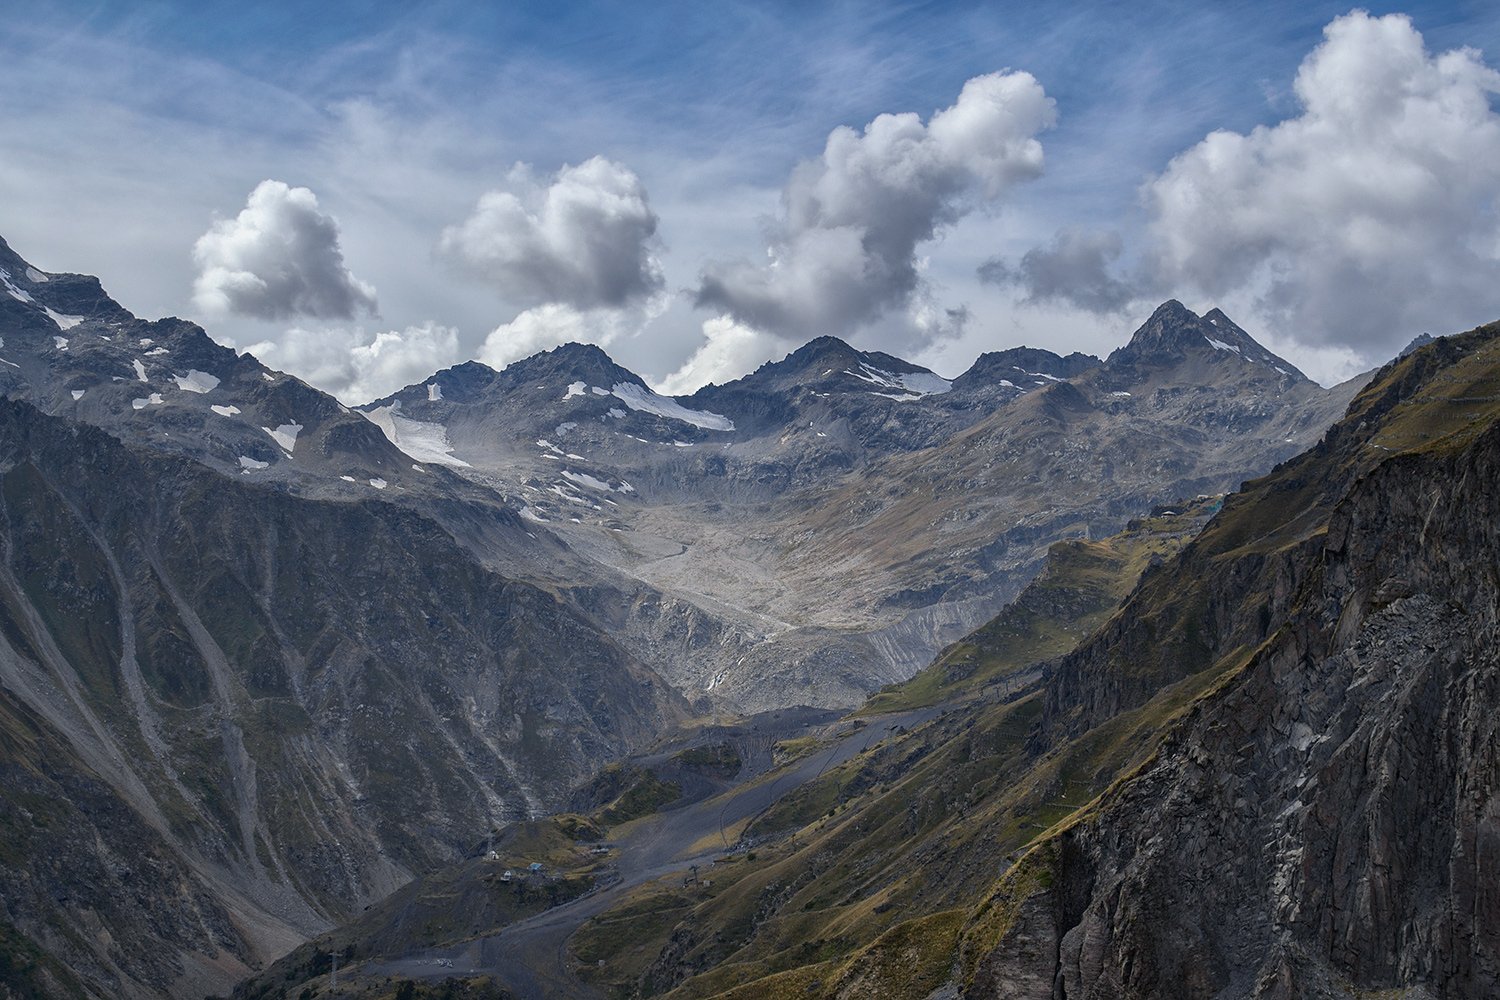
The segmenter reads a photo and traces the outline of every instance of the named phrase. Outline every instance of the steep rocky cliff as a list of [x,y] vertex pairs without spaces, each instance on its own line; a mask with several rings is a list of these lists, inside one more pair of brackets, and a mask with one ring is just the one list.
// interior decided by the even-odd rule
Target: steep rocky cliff
[[[1162,995],[1284,998],[1357,995],[1398,988],[1413,996],[1490,996],[1500,989],[1500,899],[1495,892],[1500,842],[1500,674],[1496,661],[1500,500],[1494,487],[1500,466],[1500,348],[1493,328],[1426,348],[1385,375],[1384,388],[1320,459],[1340,459],[1363,472],[1338,493],[1325,518],[1284,539],[1249,539],[1260,578],[1278,577],[1288,585],[1284,597],[1271,596],[1268,634],[1229,669],[1215,692],[1197,703],[1144,766],[1084,814],[1034,848],[971,926],[966,949],[973,996],[1149,997]],[[1115,704],[1119,689],[1087,680],[1072,691],[1098,694],[1095,707]]]

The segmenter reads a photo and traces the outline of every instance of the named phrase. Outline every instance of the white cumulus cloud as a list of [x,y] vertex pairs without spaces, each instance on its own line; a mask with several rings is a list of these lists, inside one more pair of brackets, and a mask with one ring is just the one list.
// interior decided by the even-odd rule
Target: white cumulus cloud
[[266,179],[251,192],[245,208],[234,218],[217,221],[196,242],[193,255],[198,271],[194,286],[194,303],[211,315],[241,315],[267,320],[282,320],[294,318],[351,319],[359,312],[376,313],[376,289],[356,278],[346,266],[339,241],[339,227],[333,217],[321,211],[315,194],[308,189]]
[[663,287],[663,278],[654,251],[658,221],[639,177],[623,165],[597,156],[575,166],[564,166],[547,183],[539,182],[528,167],[519,164],[508,177],[508,189],[485,193],[468,219],[443,231],[439,252],[475,276],[493,285],[507,299],[526,308],[555,303],[579,309],[619,308],[652,296]]
[[458,337],[455,329],[430,322],[401,330],[370,333],[358,328],[305,329],[292,327],[279,340],[256,343],[247,349],[267,365],[297,375],[309,383],[331,393],[347,404],[358,404],[379,398],[459,361]]
[[606,347],[621,337],[637,331],[647,318],[637,309],[614,310],[608,309],[581,310],[561,303],[549,303],[523,311],[509,322],[492,330],[478,351],[478,360],[498,370],[513,362],[570,342],[585,343]]
[[1490,100],[1500,89],[1500,76],[1472,48],[1430,54],[1409,18],[1354,12],[1328,24],[1323,42],[1303,61],[1294,83],[1301,114],[1245,134],[1217,130],[1180,155],[1143,190],[1151,220],[1148,248],[1160,287],[1217,298],[1236,293],[1252,297],[1266,321],[1283,335],[1313,347],[1353,349],[1370,359],[1387,356],[1419,330],[1448,331],[1493,318],[1500,307],[1500,238],[1495,211],[1500,194],[1500,120]]
[[786,340],[738,323],[730,316],[724,315],[707,320],[702,326],[704,341],[686,362],[660,382],[656,389],[667,395],[687,395],[709,383],[723,383],[742,376],[765,362],[785,355],[789,350]]
[[925,124],[916,113],[881,114],[859,131],[844,126],[831,131],[821,155],[796,167],[782,193],[782,209],[764,265],[742,261],[709,265],[696,294],[698,304],[732,316],[741,323],[798,341],[820,334],[844,334],[910,302],[922,281],[916,248],[976,207],[998,200],[1012,186],[1040,175],[1044,158],[1037,134],[1055,123],[1055,103],[1029,73],[1004,71],[968,80],[953,106],[934,113]]

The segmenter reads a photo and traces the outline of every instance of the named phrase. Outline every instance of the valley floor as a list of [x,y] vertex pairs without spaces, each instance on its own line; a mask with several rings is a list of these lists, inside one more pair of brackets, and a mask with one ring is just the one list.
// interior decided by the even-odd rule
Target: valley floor
[[681,879],[696,869],[709,878],[714,865],[740,847],[739,834],[759,816],[790,793],[887,738],[892,731],[914,728],[940,715],[947,707],[940,705],[871,717],[858,724],[845,720],[786,730],[782,739],[815,738],[828,745],[780,768],[769,768],[769,760],[751,761],[727,790],[680,807],[641,818],[622,827],[613,843],[619,859],[603,886],[586,895],[489,934],[447,947],[422,950],[395,960],[375,962],[345,973],[350,980],[392,977],[420,980],[486,976],[523,998],[601,996],[578,976],[567,942],[585,922],[619,904],[631,890],[657,879]]

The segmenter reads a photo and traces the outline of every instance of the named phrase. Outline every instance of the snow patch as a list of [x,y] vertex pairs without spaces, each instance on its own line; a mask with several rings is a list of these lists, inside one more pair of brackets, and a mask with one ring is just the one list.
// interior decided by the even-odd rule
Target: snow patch
[[50,319],[61,329],[65,331],[71,329],[79,324],[83,321],[83,317],[60,314],[49,308],[44,307],[44,310]]
[[132,363],[135,372],[139,381],[146,382],[148,381],[144,364],[138,359],[134,359]]
[[1013,388],[1017,388],[1013,383],[1005,379],[1001,379],[998,384],[1002,387]]
[[159,347],[145,352],[145,356],[149,356],[153,357],[166,355],[170,353],[165,347]]
[[242,412],[237,406],[231,404],[227,406],[214,404],[210,407],[212,411],[221,416],[228,417],[238,414]]
[[58,336],[53,337],[55,347],[58,351],[63,352],[68,350],[69,338]]
[[253,470],[262,470],[269,466],[268,462],[256,460],[246,456],[239,456],[238,460],[241,466],[243,471],[247,472]]
[[527,505],[520,510],[520,516],[529,520],[540,523],[544,523],[549,520],[537,510],[529,505]]
[[609,391],[596,386],[591,388],[591,392],[595,395],[604,396],[612,395]]
[[137,398],[132,401],[132,407],[137,410],[143,409],[149,405],[160,405],[165,401],[160,393],[152,393],[146,398]]
[[277,444],[289,454],[293,453],[298,434],[303,429],[303,425],[295,423],[289,423],[280,425],[274,429],[263,426],[261,429],[275,440]]
[[186,376],[173,376],[180,390],[203,394],[212,390],[220,384],[220,379],[214,375],[194,369],[190,369]]
[[578,473],[565,469],[562,472],[562,476],[570,481],[589,488],[605,492],[613,492],[613,488],[606,482],[586,473]]
[[706,411],[699,411],[688,409],[670,398],[661,396],[634,383],[619,383],[614,386],[611,394],[622,401],[631,409],[681,421],[707,430],[724,431],[734,431],[733,421],[724,416]]
[[26,270],[26,276],[28,280],[34,283],[46,283],[50,280],[48,276],[32,267],[28,266]]
[[672,443],[675,447],[682,448],[686,448],[693,447],[692,442],[674,441]]
[[1206,337],[1204,339],[1216,350],[1227,351],[1242,355],[1241,349],[1237,346],[1231,345],[1212,338]]
[[443,399],[441,387],[435,382],[427,385],[428,397],[428,401],[439,401]]
[[151,338],[141,338],[138,342],[140,346],[149,348],[156,342]]
[[623,419],[626,415],[626,411],[619,408],[611,408],[608,412],[608,416],[617,419]]
[[470,467],[468,463],[452,454],[453,448],[448,439],[446,428],[442,424],[413,420],[399,414],[399,402],[367,412],[363,415],[378,426],[390,442],[406,455],[420,462],[463,467]]
[[275,380],[274,376],[266,372],[262,372],[261,375],[262,379],[267,382],[274,382]]
[[578,396],[584,395],[587,387],[585,382],[581,381],[576,381],[569,384],[567,388],[564,400]]
[[559,437],[566,436],[568,432],[574,429],[579,425],[575,422],[565,422],[560,424],[554,429],[554,433]]
[[369,485],[377,489],[383,490],[387,488],[388,484],[385,479],[378,477],[369,479]]
[[1133,395],[1127,391],[1112,391],[1109,396],[1116,398],[1129,398]]
[[20,289],[11,282],[9,272],[0,268],[0,284],[3,284],[6,289],[11,296],[19,301],[30,304],[33,300],[30,294]]
[[347,475],[341,475],[340,478],[342,480],[351,483],[356,483],[357,481],[354,477]]
[[71,394],[74,401],[81,399],[85,395],[85,390],[77,389],[71,391]]
[[846,368],[846,373],[880,388],[896,390],[919,398],[926,395],[942,394],[951,390],[952,382],[930,372],[894,373],[875,368],[867,363],[861,363],[859,371]]

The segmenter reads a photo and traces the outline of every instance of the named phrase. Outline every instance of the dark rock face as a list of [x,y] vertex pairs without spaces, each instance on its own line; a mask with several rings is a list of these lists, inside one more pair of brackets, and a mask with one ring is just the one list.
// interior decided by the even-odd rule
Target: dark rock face
[[[593,768],[650,739],[681,710],[668,686],[558,597],[485,568],[432,522],[392,504],[316,502],[231,479],[181,458],[136,451],[96,430],[78,427],[9,401],[0,404],[0,676],[14,712],[48,741],[9,730],[5,737],[33,744],[8,757],[0,792],[10,817],[48,802],[24,855],[0,857],[9,919],[114,995],[164,992],[191,969],[187,987],[217,985],[434,865],[464,856],[491,825],[553,807]],[[45,932],[49,918],[98,931],[76,940]],[[143,935],[156,943],[148,958],[123,950]],[[134,903],[100,905],[114,886]]]
[[[1424,388],[1397,372],[1384,399],[1367,401],[1368,420],[1342,428],[1320,457],[1279,471],[1289,487],[1322,467],[1332,498],[1312,503],[1300,537],[1254,553],[1220,538],[1219,571],[1191,584],[1207,591],[1190,604],[1204,629],[1200,664],[1240,648],[1245,662],[1195,705],[1144,768],[1027,861],[1048,871],[1048,886],[1027,896],[1005,938],[977,958],[970,995],[1020,997],[1353,997],[1391,989],[1432,997],[1484,997],[1500,991],[1500,778],[1499,582],[1489,569],[1500,557],[1500,500],[1491,486],[1500,472],[1500,425],[1489,420],[1481,434],[1380,459],[1379,411],[1396,398],[1422,404]],[[1052,732],[1060,733],[1141,702],[1130,685],[1104,671],[1097,648],[1070,657],[1048,697]],[[1147,664],[1135,676],[1142,689],[1170,679]],[[1117,630],[1096,644],[1131,644],[1130,633]],[[1487,351],[1491,335],[1452,351]],[[1288,492],[1266,487],[1260,501],[1274,504]],[[1165,618],[1146,614],[1137,625],[1160,630]],[[1151,608],[1151,586],[1142,586],[1137,611]],[[1229,611],[1237,593],[1260,605]]]

